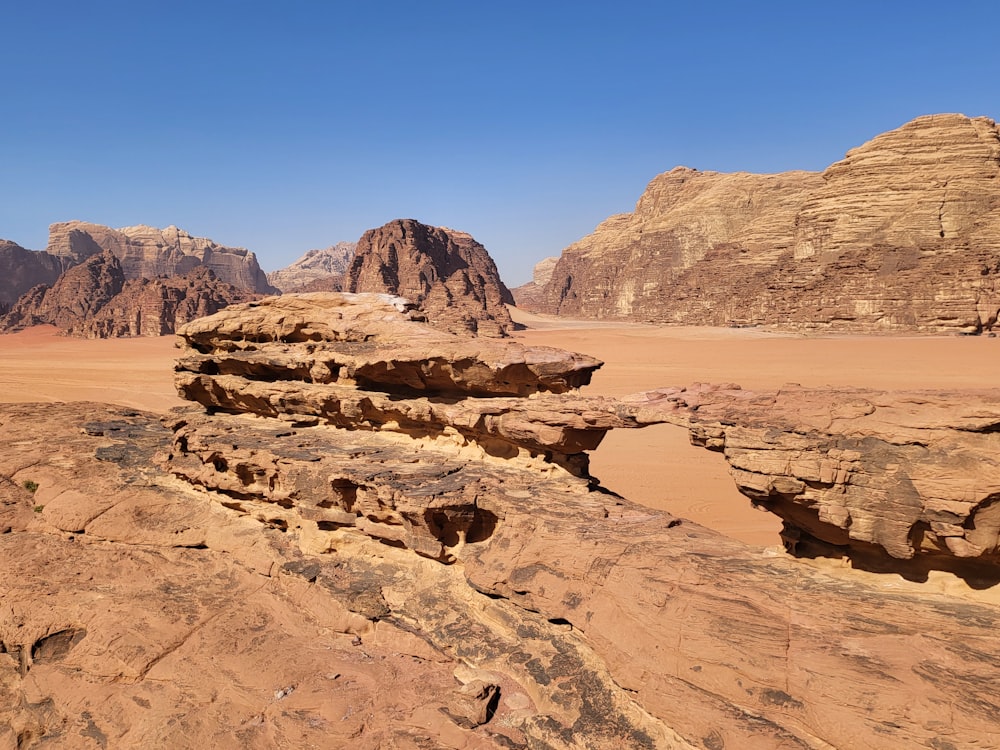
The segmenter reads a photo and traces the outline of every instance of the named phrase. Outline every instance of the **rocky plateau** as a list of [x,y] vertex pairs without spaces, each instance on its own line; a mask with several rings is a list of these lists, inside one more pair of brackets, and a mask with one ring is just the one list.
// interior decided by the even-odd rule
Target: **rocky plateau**
[[287,267],[267,274],[268,282],[283,293],[319,291],[342,291],[344,277],[354,256],[357,243],[351,242],[340,242],[327,248],[309,250],[303,256]]
[[[7,574],[0,581],[0,738],[8,747],[707,748],[986,748],[1000,745],[998,606],[987,594],[997,578],[996,445],[1000,391],[893,393],[797,389],[755,394],[726,385],[667,388],[623,398],[587,397],[580,392],[601,362],[582,355],[492,338],[457,336],[428,325],[411,303],[387,295],[316,294],[270,298],[233,306],[180,328],[176,384],[191,404],[164,417],[96,404],[0,405],[0,548]],[[754,548],[610,493],[588,472],[586,456],[609,430],[661,423],[683,424],[695,443],[723,454],[744,494],[784,518],[787,552]],[[953,565],[984,595],[956,595],[919,584],[918,559],[926,579]],[[833,572],[809,559],[822,554],[867,556],[894,573]]]
[[519,304],[536,311],[573,317],[610,318],[695,325],[764,325],[792,329],[878,332],[899,330],[975,333],[994,329],[1000,312],[1000,131],[990,118],[945,114],[920,117],[853,150],[821,174],[797,171],[770,175],[706,172],[680,167],[653,178],[632,213],[611,216],[585,238],[565,249],[546,284],[536,281],[514,292]]

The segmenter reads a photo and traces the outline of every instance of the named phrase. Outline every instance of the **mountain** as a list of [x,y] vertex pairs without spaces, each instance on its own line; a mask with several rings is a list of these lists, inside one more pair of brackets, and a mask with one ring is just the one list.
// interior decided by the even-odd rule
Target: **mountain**
[[257,295],[219,280],[207,266],[197,266],[184,275],[152,279],[126,279],[121,262],[111,249],[90,256],[61,275],[52,286],[38,285],[24,294],[0,320],[0,332],[9,332],[40,324],[52,324],[71,335],[89,338],[102,338],[126,336],[157,336],[173,333],[179,326],[196,318],[214,313],[234,302],[248,301]]
[[770,325],[793,329],[870,331],[899,330],[980,332],[995,326],[1000,308],[1000,131],[993,119],[947,114],[921,117],[870,140],[821,173],[793,172],[769,175],[706,172],[680,167],[653,178],[632,213],[611,216],[587,237],[564,250],[546,285],[517,296],[528,309],[559,315],[701,325]]
[[432,227],[411,219],[398,219],[366,232],[360,239],[345,279],[344,291],[386,293],[402,296],[419,305],[432,325],[456,333],[503,336],[513,325],[505,304],[513,304],[513,297],[500,279],[494,262],[485,248],[467,233],[441,227]]
[[[327,248],[310,250],[292,264],[284,268],[267,274],[268,282],[283,293],[306,291],[339,291],[345,274],[354,256],[357,242],[340,242]],[[323,289],[314,288],[318,285],[327,287]]]
[[51,224],[47,252],[63,261],[65,265],[75,265],[92,256],[110,249],[119,259],[126,279],[151,278],[182,275],[202,265],[212,270],[219,280],[259,294],[272,294],[278,291],[268,283],[266,276],[259,266],[255,254],[245,249],[222,246],[210,239],[194,237],[185,231],[173,226],[162,229],[141,225],[116,229],[86,222],[71,221]]
[[0,308],[10,306],[23,294],[38,284],[53,284],[64,269],[62,260],[43,251],[28,250],[11,241],[0,239]]

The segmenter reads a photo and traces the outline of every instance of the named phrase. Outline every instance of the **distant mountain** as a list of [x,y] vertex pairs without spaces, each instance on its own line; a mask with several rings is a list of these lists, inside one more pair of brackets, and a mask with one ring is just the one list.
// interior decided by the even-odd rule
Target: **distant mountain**
[[186,274],[201,265],[211,269],[219,280],[260,294],[272,294],[278,291],[269,284],[254,254],[246,249],[222,246],[210,239],[194,237],[187,232],[171,225],[163,230],[143,225],[115,229],[86,222],[72,221],[51,224],[47,252],[60,259],[67,268],[106,250],[111,250],[119,259],[126,279],[153,278]]
[[268,282],[282,292],[321,291],[338,291],[342,288],[343,278],[355,253],[357,242],[340,242],[327,248],[310,250],[292,264],[282,269],[267,274]]
[[255,294],[218,280],[210,268],[200,265],[183,275],[151,279],[126,279],[121,262],[111,249],[90,256],[61,275],[52,286],[38,285],[23,295],[0,320],[0,332],[9,332],[40,324],[52,324],[71,335],[89,338],[103,338],[125,336],[158,336],[172,333],[183,323],[216,312],[230,304],[254,299]]
[[466,233],[446,228],[429,226],[412,219],[398,219],[366,232],[359,241],[344,283],[344,291],[388,293],[405,297],[421,306],[431,324],[455,333],[503,336],[513,325],[504,303],[513,304],[513,297],[500,279],[494,262],[485,248]]
[[822,173],[796,172],[768,175],[704,172],[681,167],[653,178],[632,213],[611,216],[590,235],[564,250],[547,283],[518,300],[528,309],[565,316],[708,325],[770,325],[793,329],[866,331],[905,330],[977,332],[995,327],[1000,309],[1000,130],[992,119],[950,114],[920,117],[853,150]]
[[45,252],[28,250],[8,240],[0,240],[0,307],[11,305],[23,294],[38,284],[53,284],[64,269],[64,261]]

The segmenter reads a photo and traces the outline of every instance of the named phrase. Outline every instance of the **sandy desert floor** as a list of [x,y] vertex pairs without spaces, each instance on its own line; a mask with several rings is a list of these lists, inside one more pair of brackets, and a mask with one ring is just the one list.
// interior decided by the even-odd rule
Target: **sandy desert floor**
[[[774,389],[791,382],[807,386],[858,386],[878,388],[968,388],[993,386],[1000,363],[1000,339],[952,336],[809,337],[770,333],[755,329],[682,328],[553,319],[514,311],[515,318],[529,327],[515,335],[523,343],[560,347],[589,354],[606,361],[586,393],[621,395],[658,387],[704,382],[735,382],[749,389]],[[0,402],[92,400],[161,412],[181,403],[172,386],[172,362],[177,352],[173,337],[102,340],[61,338],[52,327],[40,327],[0,338]],[[611,432],[592,457],[592,473],[611,489],[635,501],[666,510],[755,545],[776,545],[779,524],[773,516],[754,509],[735,489],[721,456],[689,445],[685,430],[669,426]]]

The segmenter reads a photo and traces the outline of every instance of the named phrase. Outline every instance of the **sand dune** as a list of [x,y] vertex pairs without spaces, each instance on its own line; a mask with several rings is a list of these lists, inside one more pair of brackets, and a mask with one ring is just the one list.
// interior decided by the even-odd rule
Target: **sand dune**
[[[748,329],[660,327],[637,324],[561,320],[513,311],[517,321],[530,326],[515,336],[525,343],[554,346],[591,354],[607,362],[586,392],[617,396],[657,387],[704,382],[731,382],[753,389],[774,389],[786,384],[945,389],[993,386],[1000,363],[1000,340],[981,337],[806,337]],[[52,327],[40,327],[0,338],[0,402],[93,400],[162,412],[181,403],[172,386],[172,362],[176,354],[173,337],[100,340],[61,338]],[[755,545],[776,545],[778,521],[769,514],[755,509],[736,491],[721,456],[688,445],[686,431],[666,425],[637,430],[612,431],[592,457],[592,471],[609,488],[633,500],[666,510]]]

